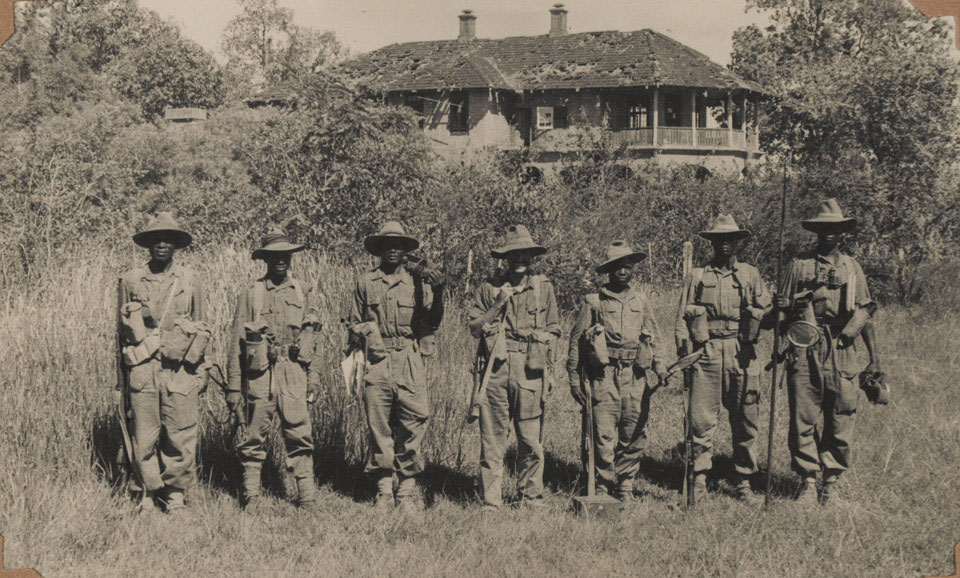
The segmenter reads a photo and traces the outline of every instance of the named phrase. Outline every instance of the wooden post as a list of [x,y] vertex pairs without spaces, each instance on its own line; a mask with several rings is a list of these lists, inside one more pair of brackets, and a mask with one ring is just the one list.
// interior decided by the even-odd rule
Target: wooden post
[[727,145],[732,147],[734,142],[733,138],[734,136],[733,129],[733,102],[732,91],[727,91],[726,109],[726,116],[728,127],[728,140]]
[[469,297],[470,289],[470,281],[472,274],[472,270],[473,250],[469,249],[467,257],[466,274],[466,281],[465,292]]
[[698,146],[698,129],[697,100],[696,89],[691,89],[690,93],[691,119],[692,141],[693,148]]
[[653,111],[653,143],[654,147],[659,147],[659,137],[658,133],[659,121],[659,86],[655,86],[654,88],[652,109]]

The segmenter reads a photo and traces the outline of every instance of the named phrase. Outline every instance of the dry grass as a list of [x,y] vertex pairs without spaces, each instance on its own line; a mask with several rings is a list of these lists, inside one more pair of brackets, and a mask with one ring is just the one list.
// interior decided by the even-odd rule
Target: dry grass
[[[356,400],[346,398],[335,377],[342,331],[338,325],[355,271],[304,255],[294,261],[302,276],[316,281],[327,299],[325,393],[315,409],[316,470],[325,500],[322,514],[308,517],[283,500],[278,451],[272,451],[267,486],[273,493],[268,513],[258,518],[242,514],[236,499],[239,468],[227,441],[229,432],[206,417],[202,426],[198,489],[191,494],[192,508],[180,517],[138,518],[131,502],[117,487],[113,461],[119,441],[110,395],[115,380],[111,350],[116,273],[143,258],[137,252],[118,256],[96,251],[29,282],[0,287],[0,325],[5,335],[0,349],[0,531],[6,539],[6,567],[33,566],[46,576],[178,575],[233,576],[265,571],[278,576],[321,575],[587,575],[616,574],[650,576],[909,576],[952,573],[953,546],[960,536],[956,507],[960,453],[960,394],[952,381],[960,349],[955,312],[920,324],[909,310],[885,310],[880,319],[885,368],[895,388],[895,404],[879,409],[862,402],[858,420],[856,466],[845,478],[848,503],[831,510],[799,511],[788,497],[795,488],[786,450],[786,394],[781,392],[777,418],[774,507],[767,513],[748,508],[730,498],[729,433],[721,441],[716,494],[687,515],[674,509],[680,473],[681,401],[676,389],[659,393],[653,401],[642,473],[649,494],[616,523],[579,519],[567,511],[578,479],[578,412],[562,388],[550,407],[546,426],[548,509],[541,512],[507,510],[481,518],[476,486],[479,443],[476,426],[462,427],[473,342],[464,329],[461,308],[451,305],[443,327],[441,355],[430,371],[436,413],[426,445],[430,466],[423,480],[429,507],[423,517],[381,516],[366,504],[372,490],[359,472],[363,449],[362,415]],[[223,334],[238,287],[257,272],[245,253],[228,250],[186,256],[207,282],[213,320]],[[656,298],[667,338],[673,294],[668,292]],[[507,491],[513,493],[512,453],[508,459]]]

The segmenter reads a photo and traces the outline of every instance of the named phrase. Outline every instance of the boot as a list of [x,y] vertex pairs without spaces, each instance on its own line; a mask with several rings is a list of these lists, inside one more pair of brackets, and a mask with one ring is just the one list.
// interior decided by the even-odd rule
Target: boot
[[243,464],[243,500],[245,510],[254,511],[259,503],[261,484],[261,464],[258,462],[249,462]]
[[415,477],[411,476],[410,477],[401,475],[399,481],[396,498],[397,504],[404,513],[415,513],[423,510],[423,505],[422,501]]
[[307,511],[315,512],[319,510],[320,503],[318,497],[318,491],[312,476],[309,477],[297,478],[296,482],[298,494],[298,507]]
[[156,492],[152,491],[144,491],[140,501],[137,506],[137,512],[141,514],[155,514],[159,512],[155,502],[155,496]]
[[749,478],[743,477],[738,483],[735,490],[735,497],[739,500],[751,506],[759,505],[763,502],[763,498],[758,494],[754,493],[751,487]]
[[828,472],[824,479],[822,488],[821,503],[823,506],[829,505],[834,506],[840,503],[842,503],[837,485],[837,483],[840,477],[840,473],[832,473]]
[[818,502],[817,494],[816,479],[811,477],[804,479],[796,499],[797,504],[803,506],[816,506]]
[[186,508],[185,502],[185,498],[183,490],[176,488],[170,488],[167,494],[166,505],[166,512],[169,514],[173,514]]
[[375,498],[374,504],[377,509],[385,511],[394,508],[393,483],[394,479],[392,474],[382,476],[377,479],[377,494]]
[[707,496],[706,473],[697,473],[694,478],[694,494],[695,498],[699,500],[699,499]]
[[633,479],[620,480],[615,496],[619,500],[625,502],[631,501],[634,497],[635,488]]

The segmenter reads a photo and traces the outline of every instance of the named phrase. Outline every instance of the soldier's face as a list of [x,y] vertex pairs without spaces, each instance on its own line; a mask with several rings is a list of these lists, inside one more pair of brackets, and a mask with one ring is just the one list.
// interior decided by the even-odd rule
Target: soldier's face
[[837,246],[840,240],[840,232],[833,230],[823,230],[818,232],[818,252],[825,254],[832,252]]
[[268,269],[268,276],[275,278],[277,278],[285,276],[289,270],[291,261],[291,254],[287,253],[279,253],[267,257],[266,262]]
[[620,265],[610,271],[609,278],[611,284],[618,285],[624,285],[629,284],[634,275],[635,263],[629,262]]
[[175,250],[175,245],[171,239],[165,238],[157,238],[151,242],[149,250],[151,256],[151,260],[162,263],[169,262],[173,257]]
[[391,266],[396,266],[402,263],[405,252],[402,248],[396,245],[388,245],[382,249],[380,256],[382,263]]
[[722,261],[730,258],[735,254],[738,241],[732,237],[724,236],[713,238],[712,243],[715,256]]
[[533,258],[532,254],[522,251],[507,253],[506,257],[510,273],[518,275],[523,275],[528,271]]

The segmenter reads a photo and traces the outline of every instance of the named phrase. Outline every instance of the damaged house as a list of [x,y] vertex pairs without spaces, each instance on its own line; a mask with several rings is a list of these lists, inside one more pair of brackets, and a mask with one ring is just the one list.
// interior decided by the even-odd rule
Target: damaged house
[[460,31],[458,39],[395,44],[374,51],[341,65],[340,70],[391,104],[408,106],[420,114],[423,129],[441,155],[450,156],[487,148],[526,151],[532,164],[542,168],[602,139],[610,145],[623,147],[627,159],[692,164],[714,171],[730,172],[742,170],[762,157],[758,145],[758,120],[762,89],[679,42],[654,31],[567,33],[567,10],[559,3],[550,10],[550,32],[545,35],[490,39],[476,37],[477,16],[467,9],[459,16]]

